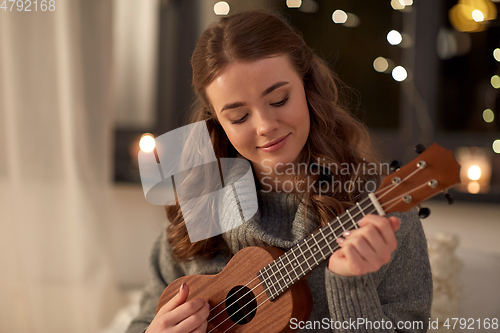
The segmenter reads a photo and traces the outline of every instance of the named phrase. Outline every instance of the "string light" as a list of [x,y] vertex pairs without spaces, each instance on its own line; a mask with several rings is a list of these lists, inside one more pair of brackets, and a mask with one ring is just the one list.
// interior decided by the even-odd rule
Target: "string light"
[[314,13],[318,11],[319,6],[317,2],[313,0],[304,0],[300,6],[299,5],[299,10],[306,13]]
[[302,4],[302,0],[287,0],[286,3],[288,8],[299,8]]
[[494,141],[492,145],[493,151],[498,154],[500,154],[500,139],[498,139]]
[[491,77],[490,82],[493,87],[494,88],[496,89],[500,88],[500,77],[497,75],[495,75]]
[[497,48],[493,51],[493,55],[496,61],[499,62],[500,62],[500,48]]
[[392,76],[394,79],[395,80],[399,82],[404,81],[407,77],[407,72],[405,68],[401,66],[398,66],[394,68],[392,72]]
[[396,45],[400,44],[402,40],[402,36],[399,32],[395,30],[391,30],[387,35],[387,39],[390,44],[392,45]]
[[347,14],[347,13],[342,10],[338,9],[333,12],[332,17],[333,22],[337,24],[342,24],[346,22],[348,17]]
[[476,32],[485,30],[488,27],[482,22],[496,19],[497,15],[497,10],[495,5],[489,0],[459,0],[458,4],[454,5],[450,10],[448,14],[451,23],[456,30],[466,32]]
[[403,10],[405,8],[405,4],[403,3],[399,0],[392,0],[391,3],[391,7],[395,10]]
[[495,117],[493,111],[490,109],[485,109],[483,112],[483,120],[488,123],[489,123],[493,122]]
[[378,72],[386,72],[389,67],[389,62],[383,57],[379,57],[375,59],[373,63],[373,68]]

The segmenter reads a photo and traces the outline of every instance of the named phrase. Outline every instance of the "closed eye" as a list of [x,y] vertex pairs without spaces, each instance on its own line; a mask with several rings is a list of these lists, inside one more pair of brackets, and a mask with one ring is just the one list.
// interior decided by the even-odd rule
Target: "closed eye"
[[247,113],[245,116],[238,120],[234,121],[232,121],[232,124],[236,124],[243,123],[246,119],[248,115]]
[[269,105],[276,107],[280,107],[284,105],[288,101],[289,97],[288,96],[286,97],[282,100],[278,102],[274,103],[272,103]]

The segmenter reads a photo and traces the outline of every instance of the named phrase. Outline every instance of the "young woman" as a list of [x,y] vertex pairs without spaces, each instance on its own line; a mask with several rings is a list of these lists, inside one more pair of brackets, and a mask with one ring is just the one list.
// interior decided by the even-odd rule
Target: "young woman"
[[[205,120],[217,158],[242,157],[251,163],[258,192],[258,212],[251,220],[234,229],[207,240],[191,243],[179,206],[168,206],[166,210],[170,225],[156,242],[151,256],[152,278],[144,293],[139,314],[130,325],[127,333],[184,332],[206,332],[209,307],[202,298],[187,301],[189,286],[184,284],[177,295],[156,313],[157,302],[166,285],[182,275],[218,273],[224,268],[231,256],[246,246],[269,245],[287,250],[320,226],[327,224],[366,195],[368,183],[378,181],[380,177],[363,166],[376,164],[366,129],[347,112],[339,100],[338,80],[322,59],[313,53],[298,34],[279,16],[261,11],[253,11],[222,18],[220,22],[209,27],[201,36],[192,57],[193,85],[200,101],[191,121]],[[359,229],[346,233],[338,241],[341,248],[315,270],[307,280],[313,297],[312,321],[355,322],[361,318],[373,325],[347,326],[343,331],[425,332],[429,318],[432,295],[432,283],[425,237],[418,217],[413,213],[385,217],[368,215],[361,220]],[[318,331],[305,328],[300,332]]]

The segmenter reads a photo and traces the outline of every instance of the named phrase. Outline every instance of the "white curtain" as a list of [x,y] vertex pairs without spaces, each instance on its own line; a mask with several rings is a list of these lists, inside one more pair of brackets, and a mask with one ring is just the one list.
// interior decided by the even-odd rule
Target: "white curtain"
[[55,1],[55,11],[35,12],[33,5],[31,12],[0,11],[0,333],[58,333],[97,332],[108,323],[122,301],[109,264],[107,224],[113,213],[109,210],[112,162],[113,97],[112,80],[112,6],[110,0]]

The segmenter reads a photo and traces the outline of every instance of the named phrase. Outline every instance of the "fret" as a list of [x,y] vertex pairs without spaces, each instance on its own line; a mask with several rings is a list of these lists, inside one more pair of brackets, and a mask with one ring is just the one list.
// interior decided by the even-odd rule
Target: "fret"
[[328,237],[328,241],[331,242],[332,242],[338,238],[333,229],[330,223],[329,225],[327,225],[329,228],[331,233]]
[[[297,246],[299,249],[301,253],[300,255],[302,258],[302,260],[300,261],[299,262],[302,270],[306,272],[308,272],[312,269],[307,261],[307,257],[302,248],[302,245],[305,240],[304,238],[304,240],[300,242]],[[300,257],[298,258],[300,259]]]
[[318,250],[321,254],[323,258],[324,261],[326,258],[326,257],[323,252],[322,249],[322,247],[321,247],[316,239],[315,235],[317,234],[313,234],[312,237],[314,240],[318,248]]
[[300,276],[305,276],[307,273],[303,270],[302,265],[299,265],[299,260],[295,254],[295,248],[297,247],[293,247],[290,252],[292,253],[295,259],[294,262],[295,266],[299,266],[302,272],[302,275]]
[[[280,288],[280,293],[287,289],[283,286],[282,286],[280,282],[285,280],[284,279],[284,278],[281,271],[283,270],[279,267],[282,266],[281,262],[277,262],[276,259],[274,262],[277,267],[277,269],[275,273],[276,275],[277,277],[277,281],[278,285]],[[279,277],[277,274],[276,273],[279,273]]]
[[284,268],[280,270],[284,270],[288,276],[288,278],[284,278],[284,283],[285,281],[287,285],[289,285],[291,284],[293,280],[290,275],[287,269],[286,270],[286,266],[283,262],[283,259],[284,255],[283,255],[278,258],[278,259],[281,263],[283,267]]
[[[305,255],[301,247],[302,245],[301,243],[298,247],[303,257],[305,262],[308,266],[309,267],[308,271],[312,270],[312,267],[310,266],[306,256]],[[305,244],[305,241],[304,242]]]
[[356,204],[358,207],[364,218],[365,214],[359,203],[360,202],[356,202]]
[[347,208],[346,212],[348,215],[352,223],[357,230],[358,228],[358,227],[352,217],[348,209]]
[[[374,207],[371,201],[369,200],[367,200],[367,204],[365,208],[364,209],[364,210],[368,210],[369,209],[374,208]],[[370,212],[370,214],[377,214],[376,210],[372,210],[374,211]]]
[[263,277],[265,273],[268,276],[263,278],[266,280],[268,278],[271,283],[269,287],[270,296],[270,298],[274,298],[274,295],[271,289],[270,288],[272,286],[274,288],[276,297],[279,293],[278,290],[277,290],[275,285],[271,278],[271,277],[267,271],[269,265],[265,267],[261,270]]
[[[286,290],[293,284],[308,273],[315,267],[325,260],[341,246],[333,242],[342,236],[343,232],[352,229],[359,228],[354,217],[358,220],[366,215],[365,211],[369,212],[370,207],[374,207],[370,199],[355,203],[359,211],[346,209],[345,213],[335,218],[331,223],[327,224],[328,228],[321,228],[316,232],[301,241],[284,254],[258,272],[258,276],[270,300],[273,300]],[[346,227],[347,221],[353,226]]]
[[270,294],[268,286],[266,281],[262,274],[262,270],[257,273],[257,276],[259,279],[268,297],[269,299],[271,295],[272,294]]
[[276,284],[274,280],[273,282],[274,272],[271,276],[267,270],[268,268],[272,271],[271,272],[273,271],[270,266],[272,265],[266,265],[268,266],[264,267],[264,272],[266,273],[269,280],[270,282],[271,280],[271,284],[274,289],[274,290],[276,293],[276,295],[279,295],[279,292],[277,288],[276,289]]
[[311,253],[311,257],[315,260],[317,266],[319,263],[313,254],[312,250],[308,242],[309,238],[305,240],[307,241],[305,242],[308,248],[309,248],[309,252]]
[[319,237],[318,243],[324,259],[323,260],[329,255],[328,250],[328,245],[326,239],[322,238],[319,232],[317,232],[317,236]]
[[320,228],[319,230],[323,238],[324,238],[327,245],[329,249],[330,253],[333,253],[334,251],[331,247],[328,241],[327,242],[327,237],[325,236],[323,232],[323,228]]
[[288,272],[291,277],[292,281],[292,283],[295,281],[300,279],[300,276],[296,270],[297,265],[298,265],[296,261],[288,257],[291,256],[288,254],[292,251],[288,251],[288,252],[284,254],[286,255],[290,269],[287,268]]
[[343,230],[344,231],[346,231],[343,223],[338,216],[336,217],[339,223]]

